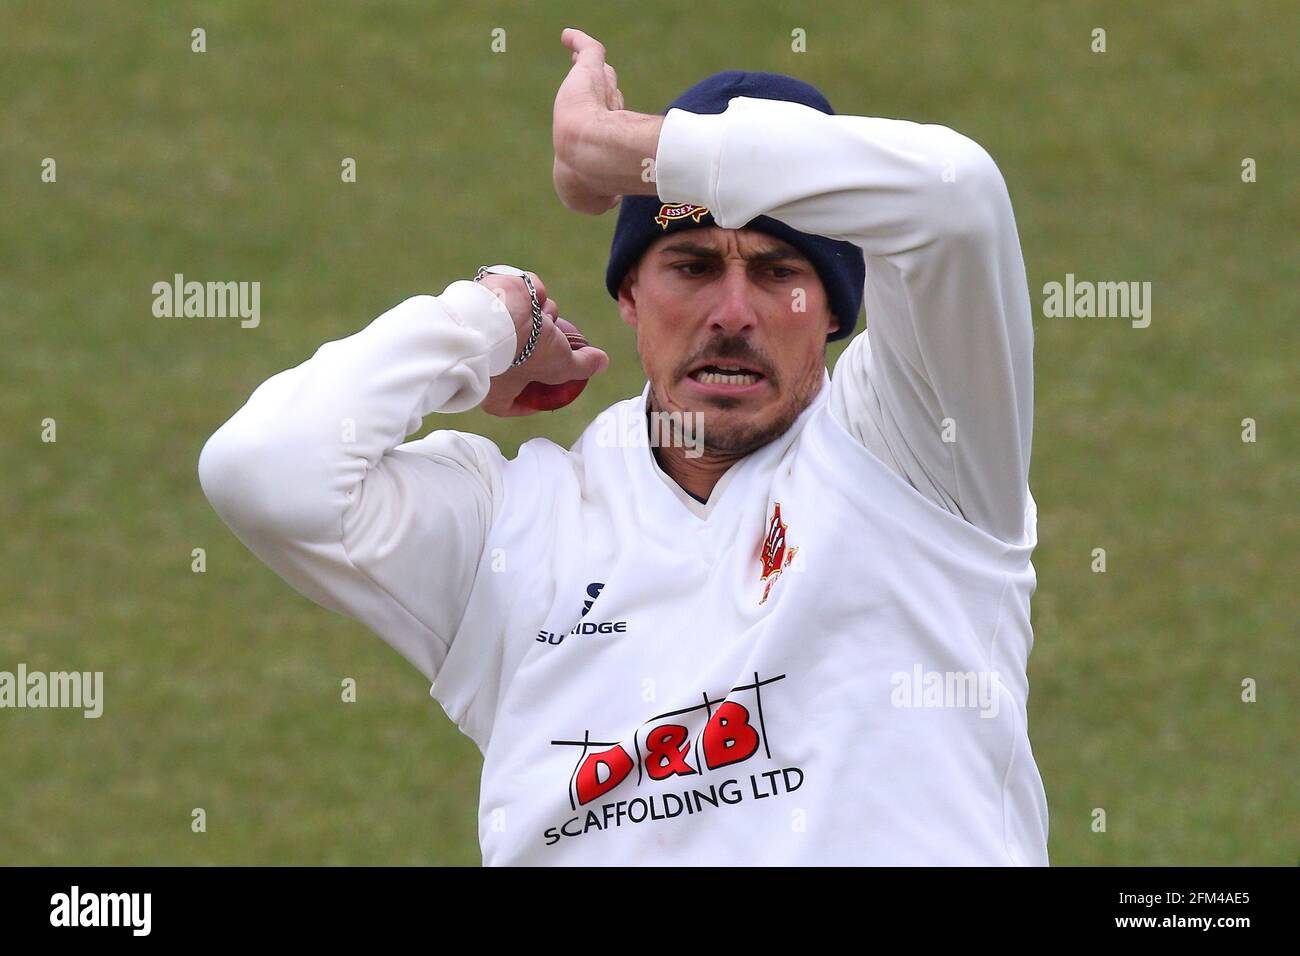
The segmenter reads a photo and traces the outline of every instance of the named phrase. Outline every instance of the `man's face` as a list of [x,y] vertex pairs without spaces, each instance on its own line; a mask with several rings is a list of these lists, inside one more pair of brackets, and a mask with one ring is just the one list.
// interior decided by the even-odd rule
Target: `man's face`
[[619,303],[624,320],[636,330],[639,355],[650,385],[651,410],[701,414],[706,451],[746,454],[782,435],[817,394],[824,377],[827,335],[839,327],[829,308],[820,278],[809,260],[790,244],[760,232],[709,227],[664,235],[652,243],[621,284]]

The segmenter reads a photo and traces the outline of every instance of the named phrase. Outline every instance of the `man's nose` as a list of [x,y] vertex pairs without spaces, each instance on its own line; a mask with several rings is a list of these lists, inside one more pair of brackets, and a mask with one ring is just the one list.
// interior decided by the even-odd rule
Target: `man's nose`
[[745,264],[727,263],[719,283],[718,297],[709,319],[710,328],[719,332],[732,334],[750,329],[757,325],[757,315],[754,305],[754,290]]

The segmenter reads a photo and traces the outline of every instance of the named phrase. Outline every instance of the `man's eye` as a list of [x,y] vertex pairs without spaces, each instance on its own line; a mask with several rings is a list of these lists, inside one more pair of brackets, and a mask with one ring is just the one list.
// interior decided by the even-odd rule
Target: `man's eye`
[[[699,261],[695,262],[683,263],[673,266],[674,269],[686,275],[693,276],[702,276],[713,267],[710,263]],[[771,266],[769,270],[774,279],[783,280],[798,274],[798,270],[777,266]],[[691,270],[702,270],[700,271],[689,271]]]
[[702,275],[702,272],[685,272],[685,270],[696,268],[708,270],[708,264],[703,262],[682,263],[673,268],[684,272],[684,274],[695,276]]

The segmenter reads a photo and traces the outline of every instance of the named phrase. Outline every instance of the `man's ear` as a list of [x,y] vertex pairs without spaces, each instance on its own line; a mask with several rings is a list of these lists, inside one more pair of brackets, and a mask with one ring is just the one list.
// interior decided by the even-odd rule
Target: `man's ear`
[[840,327],[840,323],[834,313],[831,313],[830,320],[828,327],[827,334],[828,336],[838,331]]
[[619,288],[618,305],[624,322],[634,329],[637,325],[637,318],[634,288],[636,280],[637,266],[633,265],[625,274]]

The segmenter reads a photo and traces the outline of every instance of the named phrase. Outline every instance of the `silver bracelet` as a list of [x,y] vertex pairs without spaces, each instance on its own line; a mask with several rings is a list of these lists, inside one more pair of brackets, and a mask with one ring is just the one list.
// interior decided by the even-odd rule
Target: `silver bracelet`
[[473,281],[480,282],[485,274],[495,274],[515,276],[523,279],[531,298],[532,328],[528,339],[523,349],[509,368],[515,368],[527,360],[536,346],[543,323],[543,313],[533,284],[529,275],[524,271],[508,265],[500,265],[490,266],[482,265],[478,269]]

